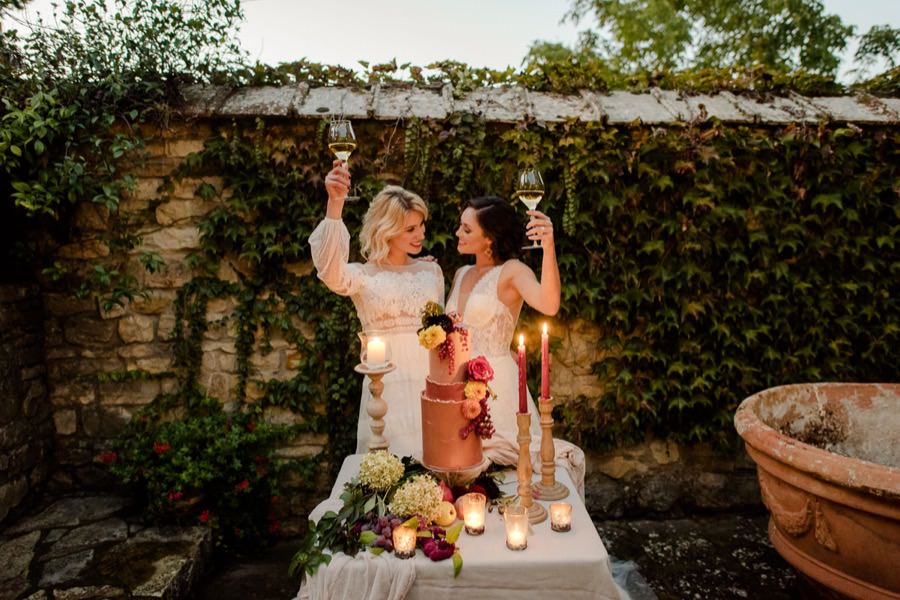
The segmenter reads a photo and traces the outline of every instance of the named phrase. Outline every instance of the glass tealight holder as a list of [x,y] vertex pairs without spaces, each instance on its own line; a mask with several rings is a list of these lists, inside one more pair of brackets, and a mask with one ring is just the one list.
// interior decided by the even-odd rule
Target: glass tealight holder
[[378,331],[364,331],[358,333],[360,341],[360,362],[370,369],[380,369],[386,367],[389,363],[391,359],[391,350],[389,341],[384,332]]
[[417,536],[417,529],[410,527],[401,525],[396,527],[392,531],[392,539],[394,548],[394,552],[397,557],[403,559],[411,558],[415,555]]
[[519,551],[527,549],[527,538],[529,523],[527,508],[519,505],[515,505],[507,507],[504,514],[504,518],[506,530],[506,545],[510,550]]
[[551,526],[551,530],[558,532],[567,532],[571,530],[572,512],[572,505],[565,502],[552,502],[549,507]]
[[470,535],[481,535],[484,531],[485,521],[486,495],[477,492],[465,494],[461,498],[461,504],[466,533]]

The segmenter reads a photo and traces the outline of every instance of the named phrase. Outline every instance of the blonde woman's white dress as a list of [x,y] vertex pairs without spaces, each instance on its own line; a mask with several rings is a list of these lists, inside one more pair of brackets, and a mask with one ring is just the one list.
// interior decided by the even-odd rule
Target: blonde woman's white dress
[[[420,397],[428,370],[428,351],[419,345],[416,331],[421,325],[421,312],[428,301],[444,304],[444,279],[440,268],[435,262],[417,261],[405,266],[388,266],[371,263],[349,263],[350,235],[342,220],[325,218],[312,233],[309,240],[318,277],[336,294],[351,297],[364,331],[385,331],[385,337],[390,345],[392,361],[398,368],[385,376],[383,397],[388,405],[384,435],[389,443],[389,450],[400,457],[408,455],[420,458],[422,453]],[[357,431],[357,453],[365,452],[371,433],[366,405],[370,397],[367,378],[363,385]]]

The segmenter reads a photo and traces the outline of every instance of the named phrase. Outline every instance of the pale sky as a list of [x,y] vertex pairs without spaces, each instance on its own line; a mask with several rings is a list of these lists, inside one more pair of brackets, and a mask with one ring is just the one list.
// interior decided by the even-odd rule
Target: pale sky
[[[375,63],[396,60],[422,66],[434,61],[448,58],[472,65],[496,68],[518,67],[532,42],[538,39],[572,45],[579,31],[592,23],[584,22],[579,26],[559,23],[572,4],[569,0],[344,0],[332,3],[315,0],[243,0],[245,20],[240,33],[241,42],[251,58],[273,65],[304,58],[317,62],[357,68],[359,59]],[[900,0],[824,0],[826,12],[839,14],[845,23],[855,25],[860,34],[876,23],[900,27]],[[26,12],[48,12],[51,0],[34,0],[26,7]],[[846,52],[847,59],[852,58],[854,47]],[[849,67],[846,59],[841,73]]]

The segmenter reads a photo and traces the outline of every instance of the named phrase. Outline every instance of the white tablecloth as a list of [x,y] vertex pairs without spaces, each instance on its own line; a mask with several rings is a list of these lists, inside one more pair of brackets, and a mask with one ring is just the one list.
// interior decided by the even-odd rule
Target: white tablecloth
[[[572,530],[564,533],[552,532],[548,519],[534,526],[525,551],[509,551],[505,544],[505,529],[501,516],[495,511],[487,515],[484,535],[471,536],[463,532],[457,542],[463,558],[463,567],[459,577],[453,578],[452,560],[433,562],[418,551],[413,559],[401,560],[388,553],[375,557],[364,551],[354,558],[336,555],[331,565],[320,567],[318,572],[301,586],[298,598],[304,600],[349,600],[353,598],[427,600],[495,599],[500,600],[546,600],[552,598],[571,600],[618,600],[619,596],[611,574],[608,554],[586,510],[564,469],[556,468],[556,479],[570,488],[571,494],[565,500],[573,505]],[[329,499],[318,506],[309,517],[316,521],[326,510],[340,509],[339,496],[345,483],[357,474],[362,455],[350,455],[345,459]],[[506,494],[515,494],[516,472],[509,471],[502,488]],[[550,502],[541,502],[546,508]]]

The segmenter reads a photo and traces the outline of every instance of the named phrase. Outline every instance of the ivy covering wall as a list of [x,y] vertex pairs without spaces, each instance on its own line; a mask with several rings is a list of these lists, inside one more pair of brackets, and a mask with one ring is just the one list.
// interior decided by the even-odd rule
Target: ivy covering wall
[[[425,197],[432,211],[425,250],[439,259],[448,280],[464,260],[456,253],[454,233],[463,201],[476,195],[495,194],[512,198],[515,170],[532,161],[543,171],[549,192],[541,206],[555,220],[563,288],[561,323],[584,318],[603,332],[596,342],[597,394],[570,399],[556,410],[564,435],[590,449],[655,435],[727,445],[737,439],[730,422],[741,399],[766,387],[801,381],[894,381],[900,361],[900,167],[897,130],[838,125],[736,126],[716,122],[613,126],[599,122],[489,124],[472,114],[453,114],[443,121],[355,122],[360,145],[350,164],[360,195],[369,199],[386,183],[400,183]],[[246,398],[248,382],[255,386],[255,406],[285,406],[303,415],[301,427],[313,432],[336,431],[330,451],[339,457],[352,449],[360,382],[354,375],[357,323],[350,301],[332,294],[312,274],[292,267],[310,259],[306,238],[324,214],[323,176],[331,164],[324,139],[326,121],[255,120],[218,123],[203,152],[190,156],[176,176],[224,176],[224,191],[203,184],[196,193],[223,201],[201,224],[202,248],[194,263],[210,275],[196,279],[181,292],[184,320],[176,360],[188,372],[197,368],[202,310],[190,312],[191,303],[226,296],[238,299],[239,397]],[[246,351],[273,332],[299,347],[304,357],[291,380],[253,383]],[[345,206],[345,220],[353,236],[352,257],[358,260],[356,238],[367,204]],[[223,284],[214,276],[226,262],[241,273],[239,284]],[[524,311],[520,327],[536,330],[534,313]]]

